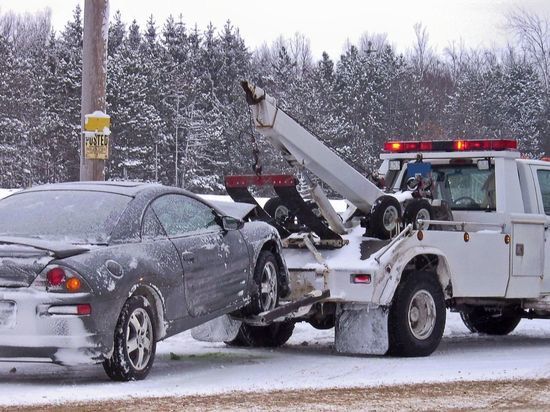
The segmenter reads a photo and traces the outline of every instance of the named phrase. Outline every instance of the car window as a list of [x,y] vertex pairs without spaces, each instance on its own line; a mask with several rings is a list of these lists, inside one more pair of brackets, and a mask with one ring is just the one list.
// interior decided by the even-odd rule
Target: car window
[[182,195],[164,195],[157,199],[152,203],[152,207],[168,236],[181,235],[192,232],[206,230],[218,230],[222,228],[216,223],[214,211],[209,207],[203,203],[192,198]]
[[76,243],[94,244],[107,242],[112,231],[132,198],[125,195],[95,191],[77,190],[46,190],[21,192],[0,200],[0,234],[12,236],[33,237]]
[[537,172],[537,176],[539,184],[542,200],[544,211],[546,215],[550,215],[550,170],[539,169]]
[[151,238],[166,237],[166,234],[155,213],[152,208],[153,207],[148,207],[143,217],[142,222],[142,238]]

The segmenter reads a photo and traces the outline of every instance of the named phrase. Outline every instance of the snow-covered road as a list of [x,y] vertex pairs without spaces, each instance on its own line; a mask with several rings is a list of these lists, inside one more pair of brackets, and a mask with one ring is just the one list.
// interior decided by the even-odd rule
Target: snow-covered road
[[0,405],[19,405],[130,397],[151,397],[173,395],[206,394],[233,391],[251,391],[281,389],[317,388],[387,385],[402,383],[437,382],[459,380],[478,380],[550,377],[550,322],[542,320],[523,320],[515,332],[508,337],[492,337],[473,335],[468,332],[457,314],[449,313],[444,338],[438,350],[428,358],[356,357],[337,355],[332,352],[333,330],[318,331],[305,324],[298,325],[294,335],[286,346],[276,350],[228,348],[224,345],[194,341],[188,332],[178,335],[159,344],[156,362],[147,380],[139,382],[115,383],[108,381],[100,366],[75,367],[69,368],[46,364],[24,364],[0,363]]

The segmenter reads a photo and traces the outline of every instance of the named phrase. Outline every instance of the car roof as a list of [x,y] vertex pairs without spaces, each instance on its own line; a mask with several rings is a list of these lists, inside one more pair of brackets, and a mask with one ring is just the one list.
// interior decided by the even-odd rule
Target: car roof
[[24,190],[24,192],[40,191],[61,190],[88,191],[95,191],[112,193],[135,197],[139,193],[145,190],[155,188],[159,188],[164,187],[157,183],[127,182],[129,181],[85,181],[81,182],[72,182],[49,184],[37,186]]

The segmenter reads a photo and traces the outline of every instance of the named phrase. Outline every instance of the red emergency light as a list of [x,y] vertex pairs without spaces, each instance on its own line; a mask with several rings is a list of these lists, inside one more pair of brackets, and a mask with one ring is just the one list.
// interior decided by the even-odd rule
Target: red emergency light
[[432,152],[481,151],[492,151],[517,150],[517,141],[510,139],[499,139],[497,140],[453,140],[431,141],[392,141],[384,143],[384,151],[388,152],[399,153],[422,152]]

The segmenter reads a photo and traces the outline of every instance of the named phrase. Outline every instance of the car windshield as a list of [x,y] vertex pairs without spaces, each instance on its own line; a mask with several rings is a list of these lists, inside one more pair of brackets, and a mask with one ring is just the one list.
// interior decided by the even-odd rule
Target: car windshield
[[99,244],[106,243],[114,226],[132,197],[111,193],[88,191],[54,190],[24,192],[10,196],[0,201],[0,235],[7,236],[32,237],[83,244]]
[[496,210],[496,198],[494,169],[480,170],[474,165],[434,165],[432,172],[436,182],[434,197],[438,199],[442,199],[447,201],[453,210]]

